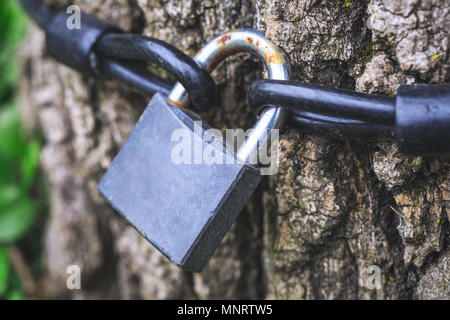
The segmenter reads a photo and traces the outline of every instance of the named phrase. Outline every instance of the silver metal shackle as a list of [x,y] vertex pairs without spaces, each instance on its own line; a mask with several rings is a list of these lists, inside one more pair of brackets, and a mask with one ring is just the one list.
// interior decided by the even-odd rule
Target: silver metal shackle
[[[222,61],[226,58],[234,54],[242,52],[248,52],[256,54],[263,63],[267,71],[269,79],[282,80],[289,80],[290,76],[290,65],[287,57],[283,51],[266,38],[264,34],[251,29],[239,29],[217,37],[208,42],[193,58],[200,66],[210,72]],[[243,144],[240,147],[236,155],[240,160],[247,163],[253,159],[257,154],[259,146],[266,142],[270,136],[270,130],[280,128],[284,122],[286,117],[287,111],[281,107],[271,106],[261,113],[255,125]],[[180,83],[176,83],[168,97],[169,101],[179,106],[187,107],[189,103],[188,95],[184,87]]]

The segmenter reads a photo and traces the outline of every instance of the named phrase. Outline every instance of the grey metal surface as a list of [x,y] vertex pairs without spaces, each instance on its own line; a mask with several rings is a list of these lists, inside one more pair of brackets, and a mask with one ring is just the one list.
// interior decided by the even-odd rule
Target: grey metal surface
[[[210,127],[203,123],[201,129],[194,120],[200,120],[193,114],[184,112],[179,107],[186,107],[188,103],[186,92],[181,85],[177,84],[167,99],[159,94],[155,95],[128,139],[99,184],[100,191],[120,213],[132,223],[136,229],[173,262],[182,267],[194,271],[201,271],[247,202],[261,180],[260,171],[249,165],[258,151],[258,146],[268,140],[272,129],[278,129],[285,119],[285,110],[278,107],[270,107],[262,113],[251,133],[235,155],[227,150],[224,143],[210,136],[204,137],[204,132]],[[270,79],[289,80],[289,63],[284,53],[260,33],[253,30],[243,29],[225,34],[210,41],[194,59],[209,72],[221,61],[231,54],[246,51],[256,53],[263,61]],[[193,146],[201,145],[202,152],[209,145],[223,157],[223,164],[195,164],[196,149],[192,147],[191,164],[175,164],[171,155],[176,142],[172,141],[172,133],[178,129],[184,129]]]
[[[178,108],[170,105],[165,97],[156,94],[144,112],[133,131],[99,184],[99,190],[120,213],[134,225],[136,229],[174,263],[192,271],[200,271],[204,266],[226,233],[245,205],[261,179],[258,170],[240,161],[217,141],[202,138],[194,128],[195,124],[193,119]],[[224,156],[224,164],[175,164],[172,160],[172,149],[180,141],[172,141],[172,132],[177,129],[185,129],[193,145],[198,142],[204,151],[208,144]],[[194,149],[191,157],[195,157]]]

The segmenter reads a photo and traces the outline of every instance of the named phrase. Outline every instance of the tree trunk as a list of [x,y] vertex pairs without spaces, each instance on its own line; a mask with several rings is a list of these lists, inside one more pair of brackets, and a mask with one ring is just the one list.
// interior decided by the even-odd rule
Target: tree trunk
[[[124,142],[149,100],[119,84],[86,78],[45,56],[44,35],[33,26],[22,50],[24,75],[21,87],[23,117],[29,125],[42,128],[46,143],[40,159],[51,185],[51,210],[44,238],[46,273],[42,280],[43,296],[61,295],[73,298],[248,298],[303,299],[450,299],[450,251],[449,247],[450,167],[447,159],[406,157],[399,154],[394,143],[346,141],[309,135],[308,129],[284,129],[281,138],[281,166],[278,175],[265,179],[202,273],[192,274],[173,266],[110,207],[97,191],[97,183]],[[291,60],[294,80],[372,93],[394,95],[398,85],[405,83],[436,83],[449,81],[449,41],[450,20],[448,0],[421,1],[417,0],[326,1],[314,0],[201,1],[197,0],[111,0],[99,1],[77,0],[81,8],[128,30],[165,40],[192,55],[210,39],[225,32],[242,27],[260,29],[272,41],[287,52]],[[245,104],[246,90],[251,82],[261,77],[261,66],[253,56],[242,54],[226,60],[213,74],[220,91],[221,106],[214,106],[201,116],[216,128],[250,127],[256,120]],[[82,290],[69,291],[66,287],[66,267],[75,264],[81,267]],[[72,1],[48,0],[54,7],[64,10]],[[380,283],[374,277],[379,269]]]

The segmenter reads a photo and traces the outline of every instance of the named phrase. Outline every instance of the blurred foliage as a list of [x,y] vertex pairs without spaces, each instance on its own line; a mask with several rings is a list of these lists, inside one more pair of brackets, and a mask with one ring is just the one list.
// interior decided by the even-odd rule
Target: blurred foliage
[[35,210],[30,194],[31,188],[35,177],[39,159],[40,146],[39,142],[35,140],[27,141],[22,133],[19,116],[17,110],[14,105],[5,105],[0,112],[0,222],[0,243],[10,243],[16,241],[24,234],[31,224]]
[[0,76],[0,101],[4,101],[11,93],[11,88],[13,87],[17,80],[18,75],[17,64],[13,63],[15,57],[17,45],[26,33],[26,17],[21,8],[18,0],[1,0],[0,3]]
[[27,235],[36,217],[41,200],[33,196],[36,185],[39,163],[39,155],[41,147],[40,138],[27,138],[25,131],[21,124],[19,113],[15,104],[14,93],[19,74],[18,65],[16,59],[18,45],[26,32],[26,17],[21,8],[18,0],[0,0],[0,7],[0,298],[13,299],[20,299],[24,297],[22,282],[19,275],[14,269],[10,254],[10,248],[15,245]]

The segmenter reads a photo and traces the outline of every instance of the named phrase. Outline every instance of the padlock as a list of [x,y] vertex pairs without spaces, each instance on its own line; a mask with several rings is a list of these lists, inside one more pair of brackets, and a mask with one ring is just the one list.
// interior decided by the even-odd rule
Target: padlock
[[[219,137],[207,133],[210,127],[199,119],[196,115],[178,106],[186,107],[188,103],[188,97],[182,86],[177,83],[168,98],[156,93],[130,135],[99,184],[99,190],[118,212],[122,214],[134,227],[164,255],[174,263],[183,268],[197,272],[201,271],[253,193],[262,177],[259,169],[249,163],[256,155],[261,144],[267,142],[270,135],[270,130],[279,128],[284,121],[286,110],[278,107],[269,107],[260,116],[255,126],[235,155]],[[222,60],[234,53],[246,51],[256,53],[264,62],[270,79],[289,80],[289,66],[286,55],[260,33],[253,30],[243,29],[225,34],[210,41],[194,58],[199,65],[210,71]],[[184,132],[185,138],[194,145],[201,146],[200,150],[210,147],[225,160],[220,163],[174,163],[174,132]]]

